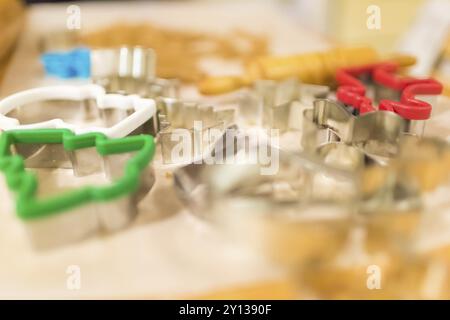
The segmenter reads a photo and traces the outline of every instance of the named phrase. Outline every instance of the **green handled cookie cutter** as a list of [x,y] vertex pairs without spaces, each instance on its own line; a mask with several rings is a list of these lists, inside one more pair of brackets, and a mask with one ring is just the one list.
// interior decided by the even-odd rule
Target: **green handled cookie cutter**
[[[0,170],[4,173],[7,185],[15,195],[17,215],[24,220],[36,219],[61,213],[69,209],[93,202],[102,202],[112,200],[135,192],[139,186],[141,174],[153,158],[155,151],[155,143],[153,137],[149,135],[139,135],[116,139],[109,139],[101,133],[91,133],[76,135],[68,129],[37,129],[35,130],[15,130],[0,133]],[[73,151],[84,148],[95,147],[98,153],[103,156],[131,152],[136,152],[125,164],[123,176],[105,186],[85,186],[72,191],[65,192],[58,196],[53,196],[46,199],[37,199],[36,195],[38,183],[36,175],[26,170],[23,157],[11,154],[11,146],[18,143],[29,144],[61,144],[66,151]]]

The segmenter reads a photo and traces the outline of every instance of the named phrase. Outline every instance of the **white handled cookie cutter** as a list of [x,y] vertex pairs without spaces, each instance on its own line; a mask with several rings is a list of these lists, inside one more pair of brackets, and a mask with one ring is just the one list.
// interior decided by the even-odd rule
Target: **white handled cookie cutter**
[[[156,114],[156,105],[154,100],[141,98],[136,95],[106,94],[103,87],[93,84],[76,86],[68,85],[41,87],[18,92],[0,101],[0,129],[4,131],[16,129],[68,129],[77,134],[92,132],[99,132],[111,138],[120,138],[128,135],[148,122]],[[87,121],[82,121],[78,124],[71,123],[58,117],[49,116],[49,120],[27,123],[21,123],[20,117],[9,117],[8,114],[20,111],[25,115],[31,110],[31,104],[42,103],[46,109],[53,103],[62,105],[50,109],[54,111],[64,113],[70,108],[65,108],[65,103],[80,103],[83,108],[74,114],[79,117],[84,112],[97,112],[106,126],[99,126],[95,124],[87,126],[82,124]],[[119,121],[111,120],[111,115]],[[41,116],[45,111],[36,114]],[[116,111],[113,116],[111,110]],[[108,126],[112,121],[114,125]]]

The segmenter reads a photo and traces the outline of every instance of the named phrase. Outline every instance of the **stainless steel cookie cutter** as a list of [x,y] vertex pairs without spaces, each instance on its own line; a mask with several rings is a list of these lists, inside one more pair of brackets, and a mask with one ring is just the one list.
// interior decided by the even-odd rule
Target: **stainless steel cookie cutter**
[[[155,52],[150,48],[136,47],[119,47],[121,48],[98,49],[91,50],[91,76],[93,82],[104,87],[106,91],[112,93],[135,94],[145,98],[153,98],[162,97],[175,99],[179,97],[180,83],[177,79],[164,79],[155,77],[156,56]],[[151,134],[156,135],[161,129],[161,125],[159,121],[159,116],[155,116],[151,124],[152,128]],[[158,107],[157,115],[165,112]],[[162,107],[162,104],[157,105]]]
[[422,193],[431,191],[443,184],[448,184],[450,176],[450,146],[448,142],[444,140],[436,138],[426,137],[419,138],[416,136],[407,135],[402,137],[399,146],[398,158],[393,161],[396,168],[399,181],[403,181],[404,184],[417,189]]
[[325,99],[315,101],[313,109],[305,110],[304,114],[302,138],[302,145],[304,149],[310,152],[315,152],[316,148],[327,143],[339,141],[349,144],[361,149],[367,155],[380,163],[385,163],[393,156],[397,153],[399,137],[405,132],[406,124],[405,120],[401,117],[394,113],[386,111],[376,111],[363,114],[364,115],[355,116],[343,105],[338,102]]
[[[239,102],[239,112],[241,116],[245,118],[250,125],[256,124],[275,129],[286,131],[292,129],[300,129],[302,126],[302,119],[301,114],[304,109],[312,106],[313,100],[321,98],[326,98],[329,93],[329,87],[325,86],[300,83],[297,79],[290,79],[281,82],[266,80],[259,80],[254,83],[253,87],[245,92],[242,96]],[[263,121],[258,121],[259,117]]]
[[[96,48],[90,50],[90,78],[94,83],[104,87],[107,93],[136,94],[144,98],[168,97],[173,98],[179,98],[180,82],[176,79],[164,79],[155,77],[156,55],[152,49],[137,46],[133,47],[122,46],[122,47],[100,49]],[[41,40],[41,52],[66,52],[63,50],[74,49],[78,43],[79,36],[77,32],[64,32],[60,33],[51,33],[45,36]],[[160,128],[157,116],[152,119],[152,134],[156,135]]]
[[[450,173],[450,146],[445,140],[434,138],[424,137],[420,138],[415,135],[404,135],[400,138],[398,155],[389,163],[394,186],[391,198],[398,197],[391,207],[386,206],[376,210],[367,210],[363,215],[367,229],[367,249],[375,252],[385,250],[391,251],[397,254],[402,252],[407,254],[416,253],[426,238],[431,237],[427,233],[427,219],[437,219],[448,210],[448,202],[445,198],[445,193],[448,193]],[[430,204],[430,200],[438,203]],[[429,214],[431,204],[432,215]],[[378,176],[373,176],[374,181]]]
[[[146,98],[153,98],[159,96],[171,97],[175,98],[178,97],[179,83],[176,79],[163,79],[155,77],[156,59],[156,55],[153,49],[137,46],[122,46],[113,48],[92,48],[90,54],[90,63],[91,69],[90,74],[93,82],[104,87],[108,93],[114,93],[137,94]],[[51,52],[62,52],[73,49],[79,44],[79,33],[75,31],[66,31],[62,32],[52,32],[45,35],[41,38],[39,47],[42,53]]]
[[[351,217],[359,201],[357,176],[352,171],[344,170],[329,166],[307,154],[288,153],[270,146],[265,152],[278,154],[279,170],[272,175],[262,175],[261,170],[267,163],[249,161],[240,163],[221,164],[211,163],[191,164],[174,171],[175,186],[180,198],[186,203],[193,213],[216,223],[242,240],[249,241],[258,248],[278,258],[296,263],[303,260],[336,253],[343,243],[350,225]],[[259,154],[261,145],[240,144],[238,139],[246,139],[245,135],[219,144],[226,149],[233,148],[234,154],[225,151],[221,153],[235,156],[247,150]],[[286,254],[287,247],[296,247],[295,253]]]
[[[2,182],[7,193],[2,194],[4,208],[11,208],[24,223],[34,246],[42,249],[82,239],[93,233],[100,231],[114,231],[125,227],[137,213],[137,203],[149,190],[154,182],[151,174],[147,174],[151,169],[148,165],[154,154],[155,145],[152,137],[148,135],[138,135],[117,139],[110,139],[100,133],[89,133],[77,135],[66,129],[32,129],[4,131],[0,136],[0,170],[3,174]],[[49,159],[52,166],[47,168],[31,169],[16,147],[21,146],[29,147],[37,144],[59,146],[59,158]],[[67,170],[60,167],[61,157],[71,164]]]
[[140,47],[119,47],[121,48],[98,49],[91,50],[91,76],[94,83],[101,85],[105,88],[107,92],[133,94],[148,98],[154,98],[159,96],[177,98],[179,95],[179,81],[172,79],[164,79],[156,78],[155,74],[156,60],[156,54],[152,49]]
[[406,207],[409,211],[419,209],[421,191],[401,182],[405,179],[399,179],[399,172],[395,165],[405,148],[405,141],[413,137],[404,130],[407,126],[406,120],[392,112],[386,111],[375,111],[362,114],[355,117],[348,108],[338,102],[330,100],[316,100],[313,109],[304,111],[304,129],[302,133],[302,145],[304,150],[317,156],[329,165],[336,165],[350,169],[364,168],[361,186],[364,190],[363,194],[373,195],[380,192],[386,194],[383,201],[374,201],[365,196],[363,211],[403,211]]
[[[416,134],[423,135],[425,122],[431,116],[432,104],[437,96],[442,92],[442,85],[433,79],[419,79],[411,77],[401,77],[395,74],[399,66],[392,62],[379,63],[341,69],[336,72],[336,79],[339,85],[336,94],[338,100],[353,108],[356,113],[361,114],[377,110],[386,110],[397,113],[402,117],[407,120],[407,131],[412,134]],[[374,102],[379,103],[378,108],[374,107]],[[372,83],[372,87],[367,85]],[[373,92],[369,92],[371,88]]]
[[[368,246],[380,249],[380,243],[385,246],[384,250],[390,250],[398,245],[405,247],[405,241],[409,241],[408,248],[412,245],[411,237],[415,234],[422,215],[420,199],[424,191],[448,181],[450,174],[450,150],[444,141],[421,140],[407,135],[401,137],[398,156],[386,166],[375,165],[368,167],[361,164],[363,154],[358,149],[343,143],[324,145],[336,151],[352,152],[353,162],[341,168],[336,168],[334,159],[319,159],[306,154],[280,153],[280,170],[276,175],[264,176],[259,173],[260,165],[252,163],[244,165],[232,164],[228,165],[192,164],[179,169],[174,174],[176,188],[182,200],[186,202],[194,213],[217,222],[226,228],[230,228],[234,234],[244,238],[281,261],[297,263],[311,259],[328,258],[343,245],[349,231],[355,226],[361,226],[362,218],[368,230]],[[235,145],[235,141],[229,141],[227,147]],[[422,149],[427,144],[433,151]],[[350,217],[356,212],[356,220]],[[331,153],[321,149],[327,156]],[[411,143],[418,144],[411,148]]]
[[[349,170],[335,166],[331,166],[306,153],[286,152],[271,144],[264,135],[260,138],[250,137],[250,134],[261,134],[255,131],[251,133],[237,130],[230,135],[223,135],[210,152],[210,154],[204,155],[203,161],[199,163],[192,163],[177,170],[174,174],[176,185],[186,195],[186,200],[191,203],[206,203],[217,195],[221,196],[227,194],[239,196],[250,196],[253,192],[255,197],[261,197],[261,201],[290,202],[306,201],[310,202],[319,201],[346,201],[355,197],[357,192],[354,167]],[[345,181],[352,185],[348,193],[335,193],[336,189],[317,189],[321,192],[312,192],[315,174],[322,172],[336,177],[336,181]],[[279,187],[291,185],[291,193],[287,192],[287,196],[283,196],[283,190],[275,188],[276,183]],[[209,193],[207,195],[200,192],[195,196],[197,187]],[[273,164],[274,170],[269,172],[263,169]],[[207,190],[202,187],[203,183],[209,184]],[[220,161],[216,161],[217,153],[220,157]],[[287,183],[278,183],[282,179]],[[267,185],[275,186],[267,189]],[[273,159],[273,163],[267,162]],[[236,125],[232,129],[236,130]]]
[[[93,48],[90,53],[91,77],[93,82],[104,87],[108,93],[114,93],[137,94],[143,97],[152,98],[159,96],[173,97],[174,98],[178,97],[179,83],[176,79],[163,79],[155,77],[156,63],[156,55],[153,49],[137,46],[122,46],[113,48]],[[51,32],[43,36],[40,40],[39,46],[41,52],[62,52],[73,49],[80,44],[79,41],[80,36],[78,32],[74,31],[65,31],[63,32]]]
[[188,164],[196,159],[200,159],[211,150],[211,148],[222,135],[226,127],[234,123],[235,117],[235,110],[228,108],[218,108],[193,102],[184,102],[178,99],[162,98],[158,98],[158,108],[160,111],[159,119],[161,126],[161,130],[156,138],[161,145],[162,160],[164,164]]
[[[182,101],[178,99],[179,93],[179,81],[170,79],[159,79],[155,77],[155,64],[156,58],[153,50],[139,47],[123,47],[114,49],[96,49],[92,51],[91,58],[93,81],[105,87],[107,92],[121,92],[137,94],[141,96],[155,98],[157,102],[157,116],[153,118],[151,133],[156,136],[161,145],[162,156],[164,164],[179,164],[179,161],[175,161],[172,151],[177,144],[176,136],[189,131],[190,141],[192,152],[181,156],[189,162],[194,157],[200,157],[202,149],[206,149],[212,144],[207,141],[203,141],[203,137],[212,137],[212,131],[223,131],[227,125],[233,122],[235,113],[233,109],[213,107],[194,102]],[[193,127],[196,122],[201,128]],[[215,137],[210,139],[214,141]]]

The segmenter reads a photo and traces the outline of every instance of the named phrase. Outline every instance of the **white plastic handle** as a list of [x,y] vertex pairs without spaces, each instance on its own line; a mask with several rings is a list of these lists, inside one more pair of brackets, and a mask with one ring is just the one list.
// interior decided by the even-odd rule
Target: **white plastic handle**
[[[99,132],[113,138],[123,137],[129,134],[154,116],[156,112],[156,105],[154,100],[141,98],[135,95],[110,94],[106,94],[104,88],[98,85],[92,84],[87,85],[73,86],[51,86],[31,89],[16,93],[0,101],[0,130],[59,128],[69,129],[77,134],[92,132]],[[15,109],[34,102],[57,100],[63,100],[84,101],[82,100],[95,99],[99,109],[111,108],[125,110],[133,110],[134,112],[111,127],[107,128],[99,127],[80,127],[76,125],[68,123],[60,119],[54,119],[47,121],[23,125],[16,119],[5,115]]]

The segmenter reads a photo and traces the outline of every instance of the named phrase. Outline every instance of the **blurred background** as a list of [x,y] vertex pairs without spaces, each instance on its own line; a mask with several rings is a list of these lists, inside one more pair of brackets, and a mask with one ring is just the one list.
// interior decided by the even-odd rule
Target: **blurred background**
[[[196,84],[207,76],[237,76],[243,73],[248,62],[262,56],[300,54],[350,46],[368,46],[383,58],[395,53],[407,53],[417,57],[417,62],[409,71],[412,75],[437,77],[446,87],[446,93],[450,93],[450,0],[209,0],[125,1],[38,1],[0,0],[0,96],[39,86],[58,83],[80,83],[88,79],[57,79],[46,74],[40,58],[43,53],[68,50],[77,45],[105,48],[127,45],[153,48],[157,54],[156,73],[159,78],[175,78],[183,82],[181,98],[200,98]],[[108,298],[112,297],[153,298],[193,297],[222,298],[298,298],[298,287],[292,271],[287,275],[277,266],[218,233],[214,227],[194,217],[176,201],[173,192],[166,189],[156,189],[146,202],[137,222],[130,228],[111,237],[99,237],[47,252],[34,251],[24,236],[19,222],[7,215],[0,216],[0,297]],[[331,297],[341,297],[339,289],[349,284],[339,282],[352,274],[327,272],[326,268],[308,279],[319,279],[315,284],[329,294],[331,286],[336,290]],[[81,265],[85,279],[82,291],[71,291],[66,288],[66,267],[73,264]],[[410,292],[410,277],[417,279],[416,275],[405,274],[405,292]],[[361,283],[365,284],[366,270],[362,270]],[[290,256],[292,246],[280,253]],[[328,276],[332,285],[320,282]],[[448,120],[440,123],[448,131]],[[320,84],[320,79],[312,79],[309,83]],[[170,174],[161,175],[163,180],[169,180]],[[394,272],[392,278],[400,278]]]
[[[418,59],[418,63],[411,72],[417,75],[424,75],[436,71],[440,77],[447,77],[447,66],[437,66],[446,60],[449,45],[448,36],[448,15],[449,1],[445,0],[308,0],[261,0],[257,1],[229,0],[184,0],[152,1],[80,1],[81,8],[90,11],[101,10],[93,22],[87,11],[83,21],[82,32],[88,32],[105,23],[138,23],[144,21],[153,23],[157,26],[171,26],[176,29],[223,33],[226,29],[241,28],[245,25],[246,29],[268,39],[268,49],[254,53],[277,54],[320,49],[326,46],[369,45],[383,53],[398,51],[414,54]],[[59,23],[63,29],[63,20],[55,24],[56,19],[64,19],[68,16],[62,12],[58,13],[48,5],[52,3],[61,3],[65,1],[36,1],[2,0],[0,10],[2,17],[0,61],[3,71],[14,44],[23,31],[19,22],[24,7],[31,8],[38,3],[46,3],[36,13],[47,17],[39,22],[40,28],[46,29],[46,23],[54,30]],[[142,16],[144,10],[137,9],[145,3],[151,3],[156,14],[160,9],[167,15],[166,19],[152,16],[153,12],[148,12],[147,19]],[[278,30],[274,24],[289,24],[290,32],[298,35],[274,34]],[[126,7],[120,16],[112,12],[118,8],[123,8],[126,2]],[[216,16],[218,20],[211,27],[205,28]],[[115,21],[105,19],[106,14]],[[78,2],[68,2],[68,6]],[[111,11],[110,15],[104,11]],[[258,13],[265,12],[258,17]]]

